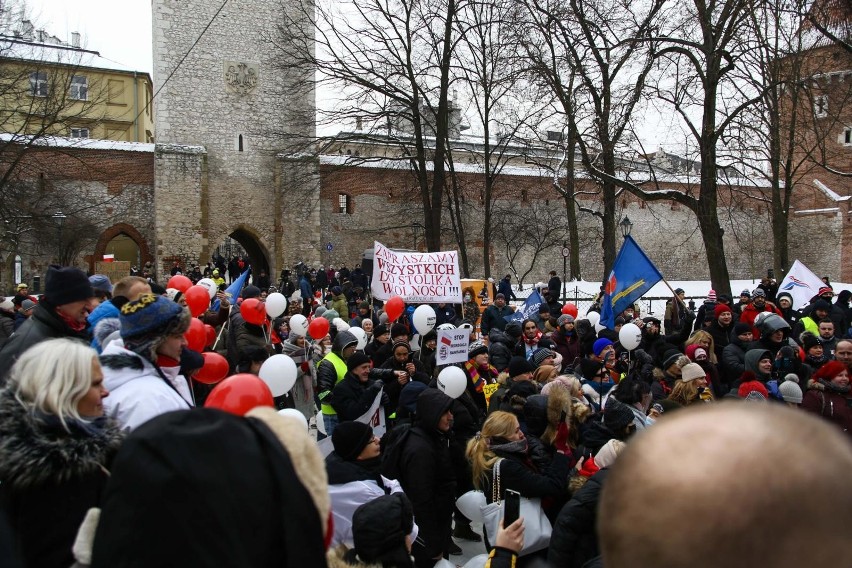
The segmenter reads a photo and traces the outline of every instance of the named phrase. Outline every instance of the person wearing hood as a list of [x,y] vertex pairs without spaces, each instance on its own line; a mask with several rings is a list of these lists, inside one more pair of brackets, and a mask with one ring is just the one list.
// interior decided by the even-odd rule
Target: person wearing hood
[[[847,317],[847,312],[837,304],[831,303],[834,296],[833,290],[830,286],[826,286],[819,289],[817,296],[811,299],[810,304],[801,309],[802,316],[812,317],[817,323],[826,317],[830,319],[834,322],[836,332],[840,334],[844,333],[848,328],[850,323]],[[822,316],[818,314],[814,316],[818,304],[825,310],[827,315]],[[826,302],[820,305],[819,301]]]
[[317,385],[316,368],[312,363],[306,339],[303,335],[291,334],[281,343],[282,353],[290,357],[296,364],[297,375],[295,383],[289,393],[293,401],[294,407],[298,410],[309,420],[316,416],[316,407],[314,399],[314,389]]
[[48,269],[45,279],[45,291],[40,301],[34,308],[33,315],[24,322],[9,338],[0,350],[0,387],[4,383],[5,376],[22,353],[36,344],[49,339],[66,337],[87,343],[91,340],[87,319],[93,307],[94,291],[85,273],[76,268],[51,265]]
[[506,322],[506,327],[502,330],[494,328],[490,332],[488,336],[489,340],[488,349],[490,363],[501,373],[506,370],[512,357],[512,354],[522,334],[520,322],[514,321]]
[[[773,371],[774,369],[775,359],[770,351],[765,349],[750,349],[745,356],[745,371],[753,374],[755,379],[765,385],[770,397],[783,402],[783,398],[778,389],[778,381],[775,379]],[[742,381],[742,376],[732,387],[738,391],[740,385]]]
[[403,371],[379,368],[372,368],[370,359],[364,354],[356,351],[346,360],[347,372],[343,379],[334,388],[329,402],[336,413],[339,422],[356,420],[367,412],[384,386],[386,390],[382,396],[382,403],[389,421],[396,411],[396,406],[391,407],[388,396],[386,385],[409,379]]
[[356,351],[358,340],[356,336],[348,331],[338,332],[332,343],[331,351],[324,356],[317,365],[317,379],[318,397],[321,402],[322,414],[327,436],[331,436],[338,422],[337,413],[331,403],[332,391],[339,382],[343,380],[347,372],[347,360]]
[[776,295],[777,306],[782,316],[791,328],[795,329],[798,322],[801,318],[801,314],[797,310],[793,309],[793,300],[792,296],[789,292],[783,291]]
[[113,463],[94,537],[91,568],[139,568],[155,566],[192,566],[198,568],[229,566],[261,567],[286,566],[325,566],[326,547],[331,538],[332,524],[326,474],[322,455],[302,424],[277,414],[273,408],[259,406],[241,417],[209,407],[187,412],[174,412],[158,417],[129,435]]
[[[100,303],[89,315],[87,319],[92,330],[96,330],[98,323],[105,319],[119,319],[120,309],[126,303],[137,299],[142,294],[151,292],[151,286],[145,279],[137,276],[128,276],[118,281],[113,288],[113,295],[110,299]],[[100,353],[104,346],[100,344],[96,332],[90,345]]]
[[345,568],[349,567],[370,568],[414,568],[414,562],[410,555],[413,542],[412,530],[416,533],[412,505],[403,493],[395,493],[373,499],[359,506],[352,516],[353,550],[341,545],[327,554],[328,568]]
[[[12,529],[8,534],[26,567],[65,568],[74,564],[72,548],[78,529],[90,508],[100,506],[102,494],[109,478],[108,468],[123,439],[118,424],[104,416],[103,399],[109,395],[103,384],[103,376],[95,351],[81,342],[61,338],[44,341],[24,352],[10,371],[8,384],[0,392],[0,515],[8,519]],[[12,558],[4,557],[1,562],[12,562]]]
[[189,328],[191,316],[188,311],[165,297],[152,294],[144,294],[136,300],[125,304],[121,310],[121,341],[112,341],[102,352],[100,360],[103,366],[105,387],[112,393],[105,403],[108,415],[116,417],[123,427],[133,429],[161,414],[175,410],[193,408],[194,402],[187,379],[180,374],[181,357],[187,344],[184,334]]
[[[331,547],[344,543],[350,549],[353,545],[353,515],[360,506],[385,495],[402,494],[402,488],[396,480],[388,479],[380,474],[381,460],[379,439],[368,424],[355,421],[340,422],[332,437],[334,451],[327,456],[325,462],[328,479],[334,525],[334,534],[331,541]],[[413,524],[408,533],[413,541],[417,535],[417,526]]]
[[394,419],[396,412],[401,390],[409,381],[418,381],[428,385],[431,377],[426,373],[421,362],[413,358],[410,345],[406,339],[398,339],[393,342],[390,356],[379,369],[387,371],[383,376],[385,392],[389,396],[389,401],[385,408],[389,419]]
[[560,373],[572,368],[575,362],[580,356],[580,348],[579,337],[575,330],[575,318],[568,314],[562,314],[557,320],[558,329],[550,336],[554,344],[554,350],[558,352],[562,357],[562,366]]
[[452,435],[453,417],[451,410],[453,399],[436,389],[428,388],[417,397],[415,424],[400,442],[394,459],[387,459],[383,465],[383,473],[388,477],[398,479],[405,493],[411,501],[415,518],[419,527],[419,535],[412,548],[416,566],[431,568],[438,561],[448,556],[450,547],[456,482],[450,444]]
[[338,317],[342,317],[345,321],[349,321],[349,312],[347,299],[343,292],[342,288],[339,286],[335,286],[331,288],[332,300],[330,309],[335,311],[338,313]]

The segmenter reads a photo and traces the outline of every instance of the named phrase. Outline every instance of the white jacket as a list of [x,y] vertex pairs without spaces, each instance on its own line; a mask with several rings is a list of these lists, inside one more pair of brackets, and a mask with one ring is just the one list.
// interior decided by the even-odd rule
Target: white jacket
[[[354,481],[343,484],[329,485],[329,492],[331,499],[334,522],[334,533],[330,548],[333,548],[341,543],[350,548],[354,548],[352,529],[352,518],[356,509],[360,506],[378,497],[386,495],[385,491],[374,481],[370,480]],[[382,476],[382,481],[391,493],[403,492],[398,481],[389,479]],[[418,528],[415,521],[411,534],[412,542],[417,538]]]
[[188,409],[193,406],[190,388],[185,378],[179,374],[179,367],[160,367],[162,373],[174,388],[166,384],[152,364],[137,354],[124,348],[120,341],[114,341],[105,348],[101,355],[101,362],[104,375],[104,385],[110,395],[103,400],[106,415],[115,417],[124,429],[133,429],[157,416],[171,411]]

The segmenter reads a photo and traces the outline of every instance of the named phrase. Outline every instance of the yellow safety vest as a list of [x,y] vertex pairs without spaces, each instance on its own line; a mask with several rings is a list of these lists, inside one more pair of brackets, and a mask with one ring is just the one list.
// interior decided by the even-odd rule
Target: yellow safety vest
[[[337,380],[335,385],[341,381],[345,377],[347,370],[347,364],[335,353],[330,351],[317,365],[318,367],[322,361],[326,360],[330,361],[334,366],[337,373]],[[322,413],[328,415],[336,415],[336,412],[331,405],[323,402],[321,405]]]

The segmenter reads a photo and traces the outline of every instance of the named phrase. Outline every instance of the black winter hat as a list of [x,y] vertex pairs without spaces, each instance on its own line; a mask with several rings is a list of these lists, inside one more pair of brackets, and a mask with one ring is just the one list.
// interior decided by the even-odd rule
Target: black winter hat
[[339,423],[335,428],[332,434],[332,443],[335,451],[344,461],[351,461],[356,459],[373,438],[373,429],[367,424],[356,421],[345,421]]
[[820,339],[816,335],[811,332],[806,331],[801,334],[800,338],[805,354],[811,348],[816,346],[821,345]]
[[586,358],[580,359],[580,371],[584,379],[588,380],[592,380],[600,371],[604,367],[604,363],[602,361],[598,361]]
[[630,408],[613,397],[610,397],[604,411],[604,423],[612,432],[616,433],[622,430],[634,421],[634,415]]
[[394,323],[390,328],[391,338],[404,337],[408,338],[408,330],[405,325],[398,323]]
[[374,325],[373,333],[373,337],[378,337],[384,335],[388,333],[388,328],[386,324],[379,324],[375,326]]
[[356,368],[365,363],[370,363],[371,359],[362,351],[356,351],[348,358],[346,362],[347,368],[349,372],[353,372]]
[[752,327],[746,323],[742,322],[738,322],[734,327],[734,334],[738,336],[739,335],[752,331]]
[[252,285],[248,285],[242,290],[241,295],[242,299],[257,298],[261,296],[261,290],[256,286]]
[[813,307],[813,311],[820,310],[830,312],[831,310],[831,305],[827,300],[821,299],[814,302]]
[[522,330],[521,325],[517,322],[513,321],[507,323],[504,329],[505,334],[511,338],[516,340],[519,339],[522,334]]
[[352,529],[355,552],[360,560],[366,563],[389,565],[410,565],[405,544],[406,536],[410,534],[413,528],[413,506],[403,492],[398,492],[371,500],[357,508],[352,517]]
[[508,373],[511,378],[526,373],[530,373],[535,370],[534,366],[524,358],[519,356],[511,357],[508,367]]
[[63,267],[56,265],[51,265],[48,269],[45,280],[45,288],[44,297],[52,306],[57,306],[90,299],[96,295],[88,278],[82,270],[72,267]]
[[662,370],[665,370],[676,363],[677,361],[683,354],[676,350],[672,349],[673,350],[668,350],[664,353]]

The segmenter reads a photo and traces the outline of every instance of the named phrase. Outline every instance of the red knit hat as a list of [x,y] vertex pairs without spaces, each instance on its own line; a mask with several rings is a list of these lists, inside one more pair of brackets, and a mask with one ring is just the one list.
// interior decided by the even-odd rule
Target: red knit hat
[[746,398],[750,392],[756,391],[762,394],[766,398],[768,398],[768,391],[763,383],[762,383],[756,379],[756,375],[750,371],[746,371],[740,376],[741,383],[737,393],[740,398]]
[[721,304],[717,304],[714,310],[714,316],[718,319],[720,315],[727,312],[732,313],[731,308],[727,305],[719,303]]

